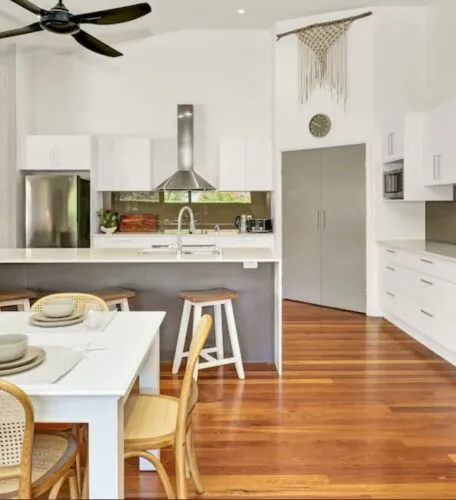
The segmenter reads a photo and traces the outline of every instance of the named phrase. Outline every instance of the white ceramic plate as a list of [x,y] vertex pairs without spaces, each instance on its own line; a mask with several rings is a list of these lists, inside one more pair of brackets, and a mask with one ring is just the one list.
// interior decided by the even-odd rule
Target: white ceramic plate
[[2,377],[19,373],[24,372],[40,365],[46,358],[46,353],[43,349],[39,348],[32,348],[37,350],[36,354],[32,360],[26,364],[12,368],[4,369],[6,368],[0,368],[0,377]]
[[72,321],[83,317],[83,312],[76,312],[69,316],[60,318],[53,318],[45,316],[42,312],[40,312],[33,315],[32,318],[34,322],[47,323],[45,324],[52,323],[59,323],[68,321]]
[[48,322],[38,321],[33,317],[30,318],[30,322],[32,325],[44,328],[49,328],[69,326],[78,324],[84,322],[84,318],[82,314],[79,318],[70,319],[57,321]]
[[0,371],[3,370],[15,368],[30,363],[41,353],[42,349],[38,348],[34,346],[29,346],[24,356],[18,359],[12,361],[6,362],[0,362]]

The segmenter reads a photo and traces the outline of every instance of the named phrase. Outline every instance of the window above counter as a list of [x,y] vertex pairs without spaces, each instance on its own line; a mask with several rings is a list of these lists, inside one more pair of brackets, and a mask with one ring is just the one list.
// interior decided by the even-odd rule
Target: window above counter
[[255,218],[271,218],[271,192],[220,192],[216,191],[198,192],[175,192],[112,192],[108,198],[110,205],[105,207],[115,211],[122,215],[132,214],[155,215],[159,221],[159,232],[168,232],[176,229],[178,213],[183,206],[190,205],[195,214],[197,230],[213,230],[215,226],[219,226],[221,230],[236,230],[235,223],[235,218],[242,214],[250,215]]

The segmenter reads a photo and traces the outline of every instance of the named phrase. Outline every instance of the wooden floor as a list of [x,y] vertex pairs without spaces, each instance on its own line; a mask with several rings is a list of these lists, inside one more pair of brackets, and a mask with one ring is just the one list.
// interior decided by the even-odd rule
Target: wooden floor
[[[333,311],[295,303],[286,303],[284,318],[284,377],[279,381],[272,366],[248,366],[246,382],[238,381],[233,370],[200,372],[200,403],[196,421],[197,453],[206,490],[204,498],[217,498],[376,499],[456,499],[456,370],[410,338],[385,322],[350,313]],[[153,473],[138,473],[131,464],[127,470],[127,498],[163,498],[163,491]],[[178,381],[170,375],[170,366],[163,368],[163,392],[173,394],[177,393]],[[172,455],[164,453],[165,465],[173,472]],[[197,496],[190,486],[190,496]]]

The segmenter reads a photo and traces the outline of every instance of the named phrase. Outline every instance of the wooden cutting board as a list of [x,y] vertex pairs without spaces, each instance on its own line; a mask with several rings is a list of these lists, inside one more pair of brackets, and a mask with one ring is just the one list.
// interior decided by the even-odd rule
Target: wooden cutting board
[[158,232],[159,228],[159,221],[158,216],[154,215],[146,214],[129,214],[121,216],[120,229],[119,227],[120,232],[128,232],[132,233],[151,232],[151,233]]

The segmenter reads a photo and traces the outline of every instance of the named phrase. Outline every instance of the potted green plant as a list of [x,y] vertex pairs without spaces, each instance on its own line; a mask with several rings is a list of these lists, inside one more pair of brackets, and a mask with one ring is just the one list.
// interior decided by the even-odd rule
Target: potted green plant
[[120,217],[119,213],[110,211],[110,210],[101,209],[98,211],[98,215],[100,222],[100,229],[102,233],[108,234],[112,234],[117,231],[120,221]]

